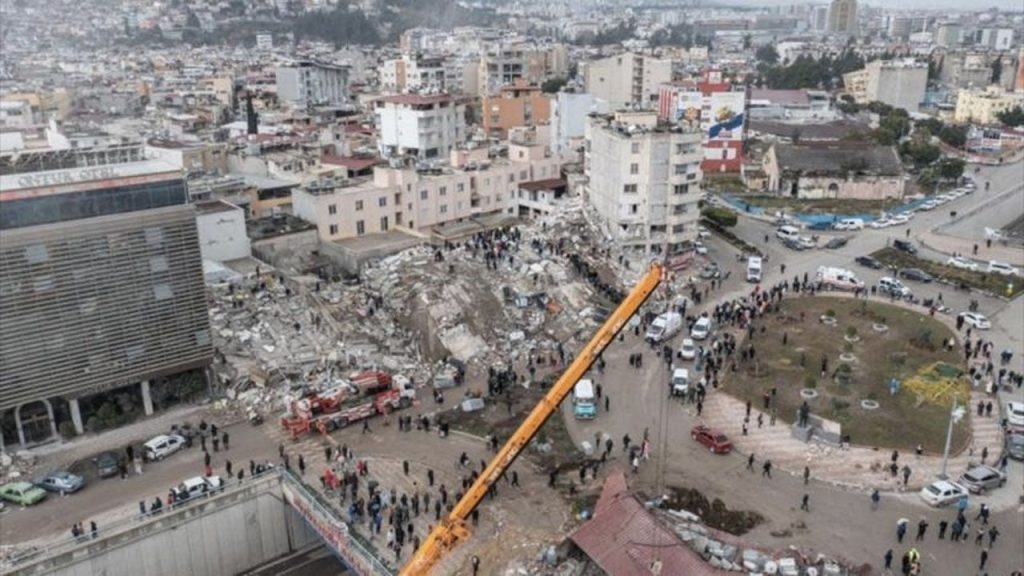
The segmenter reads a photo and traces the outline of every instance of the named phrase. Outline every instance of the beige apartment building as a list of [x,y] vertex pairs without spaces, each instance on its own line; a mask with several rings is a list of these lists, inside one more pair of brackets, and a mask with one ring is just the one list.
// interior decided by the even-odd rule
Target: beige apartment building
[[306,185],[292,192],[292,205],[294,214],[316,225],[321,242],[329,242],[402,228],[408,230],[425,231],[432,227],[478,215],[497,213],[515,214],[518,208],[515,199],[520,183],[560,178],[559,160],[542,144],[524,144],[510,143],[509,158],[489,158],[486,148],[453,150],[449,166],[429,168],[395,159],[390,166],[376,166],[370,179],[324,179]]
[[902,108],[910,112],[917,112],[924,97],[927,86],[928,69],[926,64],[913,61],[888,61],[876,60],[866,64],[865,68],[843,75],[845,91],[851,95],[858,104],[866,104],[876,100],[897,108]]
[[594,98],[607,102],[610,109],[617,109],[632,105],[651,107],[658,99],[661,85],[670,82],[672,78],[672,61],[629,52],[585,63],[584,73],[586,92],[592,94]]
[[484,97],[482,101],[482,124],[488,135],[506,138],[510,129],[521,126],[535,126],[539,124],[545,124],[549,121],[551,110],[551,97],[541,92],[540,86],[530,85],[523,81],[517,81],[515,85],[503,87],[497,95]]
[[986,125],[999,123],[998,114],[1017,106],[1024,106],[1024,94],[1007,92],[1001,88],[993,85],[983,90],[961,89],[957,94],[957,101],[953,120],[958,123],[973,123]]

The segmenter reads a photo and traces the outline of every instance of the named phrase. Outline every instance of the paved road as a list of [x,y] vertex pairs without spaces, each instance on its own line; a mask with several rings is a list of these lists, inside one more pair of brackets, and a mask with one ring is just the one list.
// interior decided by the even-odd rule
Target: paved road
[[[745,459],[743,455],[714,456],[689,439],[688,432],[696,420],[692,411],[667,398],[668,370],[640,340],[631,334],[605,351],[607,367],[603,375],[593,374],[610,397],[610,411],[591,421],[575,421],[568,403],[562,408],[575,441],[593,441],[595,433],[609,435],[615,443],[616,464],[629,468],[621,451],[622,436],[627,433],[637,442],[649,427],[655,456],[643,465],[635,486],[653,495],[672,485],[687,485],[722,500],[729,508],[757,510],[769,520],[748,536],[755,544],[778,548],[792,544],[880,567],[885,550],[892,547],[898,556],[915,542],[897,546],[895,535],[896,520],[906,516],[914,526],[922,516],[931,525],[924,541],[916,544],[925,559],[925,574],[975,574],[980,550],[971,543],[955,544],[935,539],[939,520],[952,520],[952,512],[927,508],[915,494],[887,494],[879,511],[871,512],[867,493],[844,490],[813,481],[806,488],[799,477],[776,473],[771,480],[745,470]],[[765,250],[769,256],[764,285],[771,285],[783,279],[779,266],[784,261],[788,280],[796,274],[812,276],[820,264],[852,268],[865,282],[874,283],[885,273],[855,266],[854,257],[872,252],[905,233],[903,229],[867,230],[851,235],[847,246],[837,251],[815,250],[797,253],[781,246],[774,238],[771,224],[744,218],[735,230],[739,236]],[[1024,298],[1009,302],[1000,299],[954,292],[942,286],[911,284],[916,294],[928,298],[942,294],[944,301],[956,311],[965,310],[971,298],[979,299],[981,311],[995,321],[990,335],[999,350],[1007,347],[1015,351],[1015,364],[1024,356]],[[989,559],[989,574],[1003,574],[1024,565],[1024,517],[1018,504],[992,517],[1002,534]],[[709,244],[709,256],[732,273],[722,289],[711,293],[710,299],[715,302],[748,293],[751,286],[742,282],[743,264],[736,261],[733,249],[714,238]],[[983,191],[939,212],[925,213],[914,218],[911,235],[930,230],[949,218],[948,211],[985,199]],[[999,497],[1010,502],[1024,492],[1024,465],[1012,462],[1009,483]],[[645,351],[645,369],[639,370],[629,367],[626,357],[636,351]],[[811,513],[799,511],[800,498],[805,493],[810,495]],[[769,532],[789,528],[795,534],[790,538],[774,538]],[[1010,167],[1000,167],[998,178],[1010,185]],[[978,218],[990,218],[989,210],[983,210]],[[994,184],[993,195],[1002,185]]]

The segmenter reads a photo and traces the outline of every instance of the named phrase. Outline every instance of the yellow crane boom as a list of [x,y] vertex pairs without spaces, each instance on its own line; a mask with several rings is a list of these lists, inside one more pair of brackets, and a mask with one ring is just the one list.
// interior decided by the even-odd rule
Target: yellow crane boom
[[662,280],[663,268],[659,263],[653,263],[650,268],[593,337],[579,353],[556,382],[490,462],[486,468],[452,510],[431,532],[401,571],[401,576],[426,576],[444,554],[470,536],[465,520],[530,441],[600,354],[623,328],[629,319],[647,299]]

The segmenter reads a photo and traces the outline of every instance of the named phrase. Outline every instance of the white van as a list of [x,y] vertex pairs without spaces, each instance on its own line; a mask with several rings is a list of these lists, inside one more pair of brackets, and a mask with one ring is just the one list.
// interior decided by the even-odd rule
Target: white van
[[708,316],[703,316],[697,320],[691,330],[691,338],[695,340],[705,340],[712,334],[714,329],[713,322]]
[[688,369],[678,368],[673,371],[671,382],[671,394],[674,396],[683,396],[687,394],[689,387]]
[[596,402],[593,382],[588,379],[581,379],[576,384],[573,392],[574,416],[578,419],[593,419],[596,415]]
[[669,339],[679,332],[683,324],[683,318],[679,313],[673,312],[666,312],[656,317],[649,328],[646,334],[647,341],[658,343]]
[[170,435],[160,435],[148,441],[144,445],[144,452],[145,458],[149,461],[153,461],[160,460],[169,455],[181,449],[185,444],[185,440],[181,435],[172,434]]
[[879,291],[886,295],[893,296],[900,298],[905,298],[911,296],[911,290],[905,286],[897,279],[890,277],[881,277],[878,282],[878,287]]
[[784,240],[796,240],[799,236],[799,230],[795,227],[786,225],[778,228],[775,233],[778,238]]
[[818,268],[816,279],[826,286],[841,290],[851,290],[861,289],[865,286],[864,282],[857,279],[853,272],[840,268],[823,266]]
[[840,220],[834,224],[833,229],[837,230],[852,231],[862,230],[864,227],[864,220],[857,218],[849,218]]
[[762,277],[762,258],[755,256],[748,257],[746,277],[747,282],[752,282],[757,283],[761,281]]

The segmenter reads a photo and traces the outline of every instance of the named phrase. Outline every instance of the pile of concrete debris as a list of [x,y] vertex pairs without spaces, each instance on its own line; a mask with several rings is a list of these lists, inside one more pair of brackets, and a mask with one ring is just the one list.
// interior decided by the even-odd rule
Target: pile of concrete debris
[[809,559],[792,550],[776,551],[769,551],[741,546],[741,541],[710,529],[704,525],[699,516],[685,510],[670,510],[656,509],[657,516],[692,550],[698,554],[713,568],[738,572],[760,574],[777,574],[781,576],[798,576],[802,574],[815,574],[823,576],[847,576],[851,570],[837,561],[821,557]]

